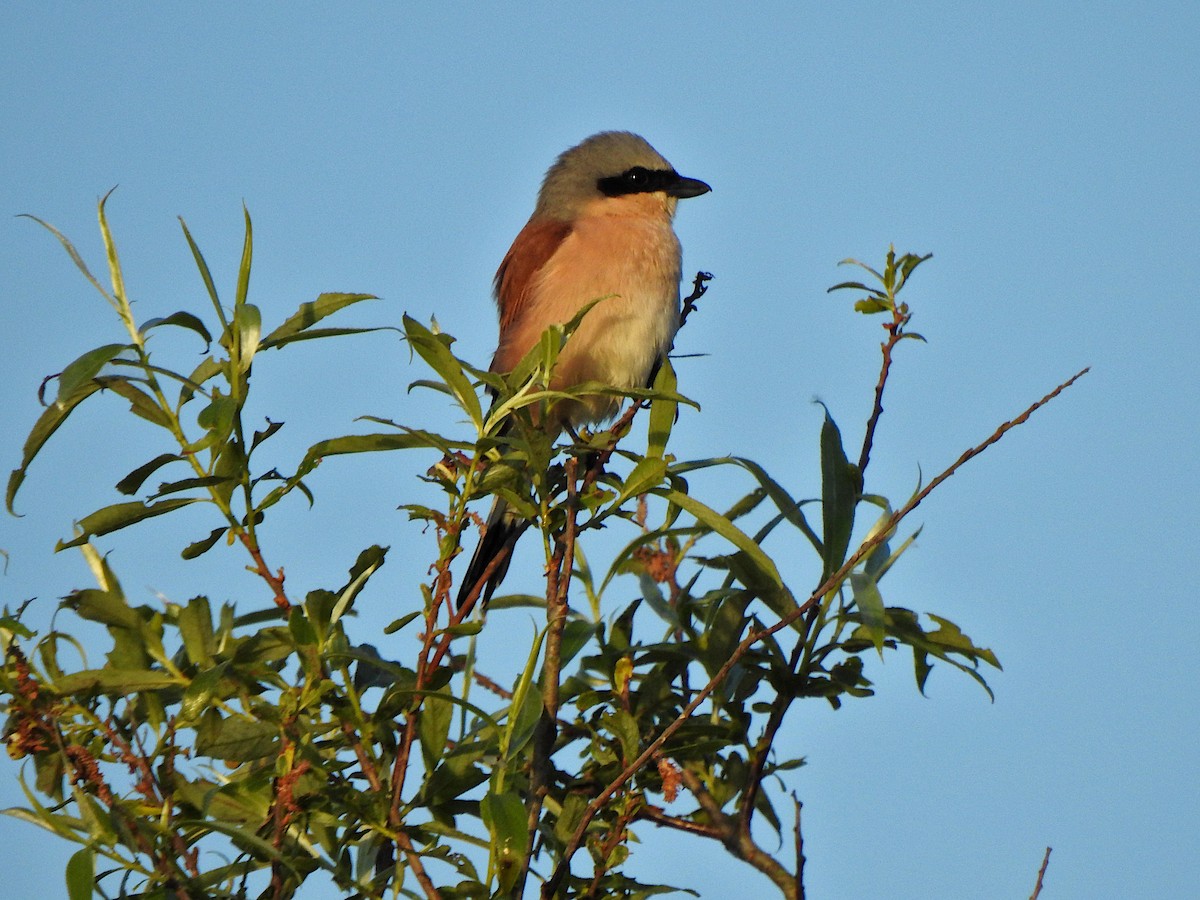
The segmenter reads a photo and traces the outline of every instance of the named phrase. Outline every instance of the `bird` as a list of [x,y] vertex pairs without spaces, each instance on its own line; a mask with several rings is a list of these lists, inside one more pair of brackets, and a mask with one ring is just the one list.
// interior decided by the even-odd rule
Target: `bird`
[[[489,371],[508,374],[533,347],[548,327],[566,324],[595,300],[561,350],[547,387],[560,391],[591,380],[624,389],[648,387],[672,344],[680,322],[681,245],[672,225],[678,200],[700,196],[712,190],[705,181],[683,176],[641,136],[627,131],[603,131],[562,152],[546,173],[531,217],[518,234],[495,274],[493,291],[499,314],[499,340]],[[513,545],[526,527],[499,497],[494,503],[483,534],[464,575],[457,599],[458,609],[480,596],[485,607],[505,574]],[[554,403],[539,426],[552,430],[598,424],[612,417],[620,406],[619,398],[593,395]]]

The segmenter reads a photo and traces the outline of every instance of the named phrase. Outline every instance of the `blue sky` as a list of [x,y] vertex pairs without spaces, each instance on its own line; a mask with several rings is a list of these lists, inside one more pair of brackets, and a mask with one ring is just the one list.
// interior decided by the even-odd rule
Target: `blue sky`
[[[969,681],[939,667],[920,698],[903,655],[871,668],[879,695],[835,711],[810,703],[787,736],[810,761],[792,782],[804,802],[810,896],[825,898],[1028,897],[1045,845],[1054,847],[1044,898],[1188,897],[1200,879],[1197,676],[1190,643],[1200,626],[1195,584],[1198,307],[1190,273],[1200,233],[1200,8],[1189,2],[698,4],[479,7],[6,4],[0,14],[0,406],[4,468],[16,466],[40,379],[91,347],[121,338],[116,320],[46,233],[17,213],[35,213],[70,235],[98,271],[102,267],[94,200],[119,184],[108,208],[140,319],[206,304],[175,218],[182,214],[228,292],[237,266],[243,200],[255,219],[254,299],[273,322],[323,290],[366,291],[383,299],[343,321],[375,325],[435,316],[466,356],[485,363],[496,340],[489,282],[555,154],[593,132],[614,127],[641,132],[685,174],[708,180],[714,192],[680,206],[686,270],[716,274],[701,311],[681,336],[680,388],[704,406],[678,423],[679,456],[750,455],[804,496],[817,492],[818,396],[856,446],[876,375],[879,327],[824,290],[847,275],[835,263],[848,255],[879,263],[887,248],[934,254],[908,289],[926,344],[900,350],[867,487],[897,500],[1078,368],[1093,369],[1076,387],[949,481],[915,516],[926,529],[884,587],[887,602],[947,616],[1001,657],[994,705]],[[334,584],[365,545],[392,544],[385,589],[360,603],[363,637],[399,615],[426,563],[423,539],[396,510],[428,461],[386,456],[323,466],[313,512],[295,511],[269,535],[296,589]],[[40,598],[31,615],[46,622],[57,597],[90,581],[79,556],[50,553],[73,519],[115,500],[111,484],[149,455],[113,423],[115,404],[74,420],[35,464],[17,504],[24,517],[0,519],[0,545],[9,555],[0,602]],[[445,429],[459,428],[440,396],[404,393],[422,372],[392,335],[281,353],[256,372],[263,410],[289,423],[276,440],[282,462],[366,412]],[[154,528],[101,541],[133,599],[244,599],[259,590],[230,551],[182,565],[177,549],[209,528],[196,519],[195,534]],[[641,872],[691,886],[707,898],[748,896],[754,873],[708,847],[642,829],[654,851]],[[70,847],[15,821],[0,817],[0,861],[11,897],[57,896]],[[487,633],[518,644],[533,626],[518,615],[491,619]],[[0,765],[0,807],[19,803],[12,763]],[[783,575],[808,586],[807,559]]]

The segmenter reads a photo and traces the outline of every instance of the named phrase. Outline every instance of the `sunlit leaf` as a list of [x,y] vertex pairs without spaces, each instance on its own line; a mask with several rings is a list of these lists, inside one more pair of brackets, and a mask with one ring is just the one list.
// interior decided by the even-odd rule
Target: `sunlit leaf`
[[83,384],[95,377],[106,364],[123,351],[130,349],[131,345],[125,344],[107,344],[86,352],[66,367],[60,375],[57,404],[61,407]]
[[[260,349],[279,347],[298,339],[303,339],[304,333],[309,331],[315,323],[345,307],[358,302],[377,299],[374,295],[354,293],[322,293],[316,300],[300,304],[298,310],[260,341]],[[336,334],[353,334],[377,329],[328,329],[317,335],[311,333],[307,336],[330,336]]]
[[523,799],[516,791],[499,794],[489,792],[480,802],[480,812],[491,837],[491,863],[495,868],[500,884],[500,895],[509,895],[515,886],[523,866],[528,845],[528,820]]
[[760,597],[777,615],[784,616],[796,608],[796,602],[790,591],[785,585],[773,561],[752,539],[726,518],[699,501],[677,490],[655,491],[672,503],[684,509],[711,530],[727,540],[742,552],[748,565],[755,574],[755,589],[761,591]]
[[278,726],[264,722],[232,716],[220,720],[219,725],[212,734],[198,733],[196,744],[196,753],[212,758],[244,762],[271,756],[276,752],[279,742]]
[[64,696],[85,693],[92,690],[125,694],[158,689],[178,685],[178,679],[168,672],[157,670],[146,670],[106,668],[74,672],[56,680],[50,687],[57,693]]
[[453,392],[455,397],[477,428],[482,426],[483,415],[478,396],[473,385],[464,372],[462,364],[451,354],[447,337],[435,334],[414,319],[406,315],[403,320],[405,334],[411,346],[445,382]]
[[84,847],[72,855],[67,864],[65,874],[68,900],[92,900],[94,888],[94,853],[90,847]]
[[861,617],[862,622],[881,657],[886,636],[884,606],[884,602],[875,580],[866,574],[857,572],[851,574],[850,578],[853,596]]
[[140,332],[144,335],[153,329],[165,326],[176,326],[190,330],[202,337],[205,342],[205,347],[203,352],[207,353],[212,340],[211,335],[201,319],[195,315],[186,311],[178,311],[165,317],[149,319],[141,327]]
[[30,464],[54,432],[63,425],[70,414],[85,400],[100,389],[100,385],[92,380],[81,385],[77,391],[69,397],[47,408],[39,417],[24,443],[22,461],[19,467],[11,472],[7,486],[6,507],[9,512],[14,512],[13,503]]
[[90,538],[110,533],[146,519],[162,515],[192,503],[199,502],[201,498],[175,498],[150,504],[139,502],[127,502],[106,507],[87,516],[77,523],[81,533],[69,541],[59,541],[56,547],[56,551],[85,544]]
[[856,467],[850,464],[844,452],[838,427],[826,410],[820,438],[822,485],[822,504],[824,564],[823,579],[827,578],[840,568],[845,559],[853,527],[855,508],[861,488],[861,478]]
[[258,347],[261,330],[261,313],[257,306],[247,303],[239,305],[236,309],[231,327],[237,336],[238,344],[238,373],[243,374],[249,370]]

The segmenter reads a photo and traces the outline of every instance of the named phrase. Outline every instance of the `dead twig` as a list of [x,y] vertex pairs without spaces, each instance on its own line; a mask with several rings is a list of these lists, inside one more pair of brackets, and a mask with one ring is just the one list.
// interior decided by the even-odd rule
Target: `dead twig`
[[1042,863],[1037,875],[1037,878],[1034,890],[1029,900],[1037,900],[1042,890],[1045,875],[1047,870],[1052,847],[1046,847]]

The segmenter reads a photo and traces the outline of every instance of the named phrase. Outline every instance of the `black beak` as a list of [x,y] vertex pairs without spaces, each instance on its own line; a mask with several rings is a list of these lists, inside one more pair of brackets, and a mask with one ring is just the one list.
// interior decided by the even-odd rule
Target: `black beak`
[[678,176],[678,180],[666,188],[666,194],[681,199],[699,196],[711,191],[711,186],[700,180],[686,177]]

